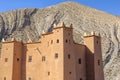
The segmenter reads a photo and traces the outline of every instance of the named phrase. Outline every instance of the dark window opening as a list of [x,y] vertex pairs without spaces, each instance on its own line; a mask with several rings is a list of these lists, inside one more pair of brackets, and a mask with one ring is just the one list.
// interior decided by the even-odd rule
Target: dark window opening
[[59,43],[59,39],[57,39],[57,43]]
[[29,56],[28,58],[28,62],[32,62],[32,56]]
[[17,58],[17,62],[18,61],[21,59]]
[[81,59],[79,57],[78,62],[80,65],[81,63]]
[[6,80],[6,77],[4,77],[4,80]]
[[82,80],[82,78],[79,79]]
[[69,55],[71,54],[68,54],[68,58],[69,60],[71,56]]
[[98,44],[99,44],[98,40],[97,43]]
[[70,75],[72,72],[69,72]]
[[53,40],[51,40],[51,44],[53,44]]
[[42,61],[45,61],[46,60],[45,56],[42,56]]
[[48,77],[50,74],[50,72],[48,72]]
[[28,80],[32,80],[30,76],[28,79]]
[[68,42],[67,38],[66,40],[66,44]]
[[55,53],[55,59],[59,58],[58,57],[58,53]]
[[5,58],[5,62],[8,62],[8,58]]
[[100,65],[100,60],[98,60],[98,65]]

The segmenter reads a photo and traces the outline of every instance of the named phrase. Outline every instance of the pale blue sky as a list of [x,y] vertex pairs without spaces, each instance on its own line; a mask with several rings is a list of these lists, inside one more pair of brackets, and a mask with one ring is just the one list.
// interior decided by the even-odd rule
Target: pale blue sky
[[16,9],[25,8],[43,8],[53,5],[58,4],[62,2],[71,1],[77,2],[84,5],[94,8],[96,8],[96,9],[104,11],[112,14],[119,15],[120,15],[120,0],[0,0],[0,12],[3,12]]

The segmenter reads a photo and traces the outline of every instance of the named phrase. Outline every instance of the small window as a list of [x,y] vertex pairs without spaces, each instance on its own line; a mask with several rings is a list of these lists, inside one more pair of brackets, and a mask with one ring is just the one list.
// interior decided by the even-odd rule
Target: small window
[[67,38],[66,40],[66,44],[68,42]]
[[18,61],[21,59],[17,58],[17,62]]
[[59,39],[57,39],[57,43],[59,43]]
[[81,59],[79,57],[78,62],[80,65],[81,63]]
[[45,56],[42,56],[42,61],[45,61],[46,60]]
[[29,56],[28,58],[28,62],[32,62],[32,56]]
[[28,79],[28,80],[32,80],[30,76]]
[[6,77],[4,77],[4,80],[6,80]]
[[69,55],[71,54],[68,54],[68,58],[69,60],[71,56]]
[[99,44],[98,40],[97,43],[98,44]]
[[98,65],[100,65],[100,60],[98,60]]
[[82,78],[79,79],[82,80]]
[[5,58],[5,62],[8,62],[8,58]]
[[55,53],[55,59],[59,58],[58,57],[58,53]]
[[48,72],[48,77],[50,74],[50,72]]
[[53,44],[53,40],[51,40],[51,44]]

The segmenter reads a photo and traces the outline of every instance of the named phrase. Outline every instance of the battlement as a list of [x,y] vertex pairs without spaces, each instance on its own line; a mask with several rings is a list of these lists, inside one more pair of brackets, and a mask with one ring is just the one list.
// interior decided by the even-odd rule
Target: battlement
[[85,32],[84,34],[84,38],[87,37],[92,37],[93,36],[100,37],[100,32],[99,34],[95,34],[95,32],[93,30],[90,34]]
[[6,41],[3,37],[2,39],[2,43],[7,43],[16,42],[20,42],[22,41],[17,41],[15,37],[13,38],[9,41]]
[[57,25],[55,24],[53,24],[53,31],[55,29],[62,28],[66,28],[73,29],[73,27],[71,23],[70,27],[67,27],[64,23],[63,21],[62,23]]
[[42,34],[43,35],[48,35],[54,33],[54,30],[62,28],[69,29],[73,29],[73,25],[71,23],[70,27],[67,27],[64,23],[63,21],[62,23],[58,24],[59,25],[53,24],[53,31],[52,32],[48,32],[46,33],[43,29]]

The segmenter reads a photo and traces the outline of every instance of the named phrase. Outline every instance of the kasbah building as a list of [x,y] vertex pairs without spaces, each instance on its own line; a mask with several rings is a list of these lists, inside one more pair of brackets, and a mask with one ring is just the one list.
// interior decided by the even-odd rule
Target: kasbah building
[[33,42],[29,41],[26,43],[21,42],[23,41],[18,41],[14,38],[10,41],[5,41],[3,38],[2,43],[2,48],[0,56],[0,80],[104,80],[103,66],[102,61],[101,43],[101,39],[100,35],[96,36],[93,32],[89,35],[85,34],[84,37],[84,45],[82,44],[75,43],[73,40],[73,29],[72,24],[70,27],[66,27],[64,23],[61,23],[63,24],[58,26],[54,25],[53,30],[52,32],[44,33],[42,33],[42,36],[40,40],[36,42]]

